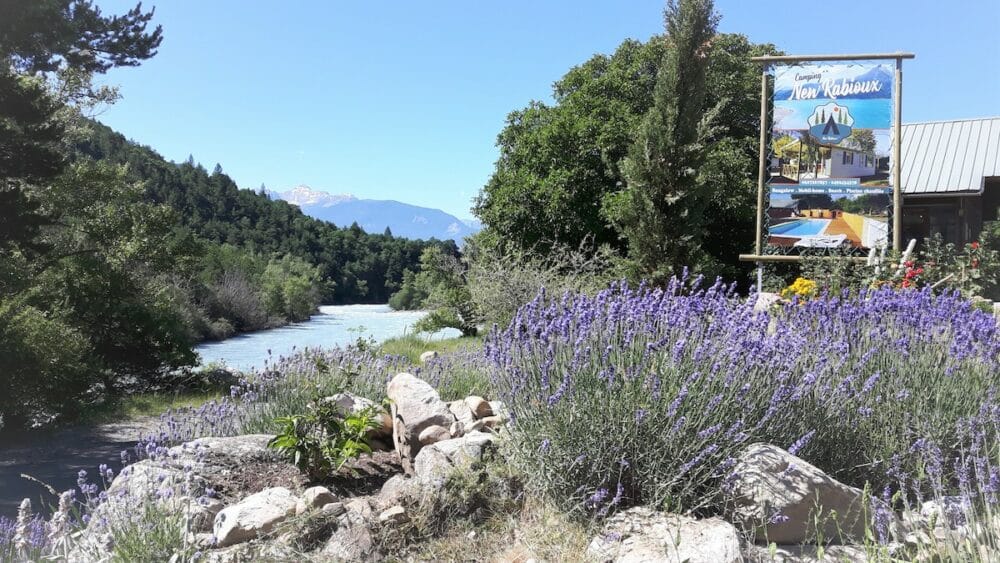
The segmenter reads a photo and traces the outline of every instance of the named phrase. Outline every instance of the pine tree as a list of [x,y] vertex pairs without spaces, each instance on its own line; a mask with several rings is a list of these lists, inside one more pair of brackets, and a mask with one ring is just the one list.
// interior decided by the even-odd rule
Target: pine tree
[[701,250],[705,219],[712,189],[699,176],[709,143],[716,130],[713,124],[721,106],[705,108],[709,43],[715,34],[718,19],[711,0],[670,0],[665,13],[668,49],[661,64],[654,93],[654,104],[643,120],[638,136],[623,164],[626,188],[610,197],[604,203],[604,213],[627,239],[629,256],[640,275],[660,281],[684,266],[700,269],[710,267],[708,254]]

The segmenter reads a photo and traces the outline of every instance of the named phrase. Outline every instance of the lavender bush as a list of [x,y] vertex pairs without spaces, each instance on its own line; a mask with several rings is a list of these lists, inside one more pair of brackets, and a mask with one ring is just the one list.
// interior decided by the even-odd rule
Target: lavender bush
[[[568,294],[554,300],[543,293],[521,310],[506,330],[496,332],[485,342],[493,382],[514,417],[512,445],[527,475],[565,507],[601,514],[627,504],[645,503],[673,509],[717,511],[734,456],[750,442],[764,441],[785,447],[851,485],[871,484],[878,491],[893,483],[890,471],[914,476],[917,488],[929,486],[919,474],[927,464],[919,444],[933,444],[947,460],[978,439],[982,450],[996,452],[996,437],[968,431],[969,420],[996,423],[995,378],[1000,360],[1000,338],[995,320],[953,294],[935,296],[928,291],[867,291],[854,298],[830,296],[803,303],[793,302],[774,314],[753,312],[753,304],[720,283],[705,288],[674,279],[666,289],[631,288],[621,283],[592,297]],[[940,468],[942,482],[955,483],[964,475],[947,463]]]
[[405,356],[385,355],[370,347],[352,347],[321,350],[307,348],[287,357],[278,357],[261,370],[251,372],[230,390],[230,396],[220,401],[211,401],[195,409],[170,410],[161,416],[160,433],[147,437],[138,447],[138,455],[143,456],[166,446],[204,436],[227,436],[250,433],[272,433],[276,431],[274,418],[305,412],[310,401],[316,398],[342,392],[348,392],[378,401],[385,396],[387,382],[397,373],[407,371],[425,379],[438,390],[445,399],[461,398],[486,386],[483,357],[478,352],[466,350],[438,358],[423,366],[413,365]]

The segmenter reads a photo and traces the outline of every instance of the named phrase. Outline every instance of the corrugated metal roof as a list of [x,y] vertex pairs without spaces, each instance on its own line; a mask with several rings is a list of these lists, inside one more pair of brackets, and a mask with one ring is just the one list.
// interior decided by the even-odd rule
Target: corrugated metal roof
[[964,192],[978,193],[983,189],[983,177],[1000,176],[1000,117],[903,124],[901,153],[902,159],[902,190],[904,194],[959,193]]

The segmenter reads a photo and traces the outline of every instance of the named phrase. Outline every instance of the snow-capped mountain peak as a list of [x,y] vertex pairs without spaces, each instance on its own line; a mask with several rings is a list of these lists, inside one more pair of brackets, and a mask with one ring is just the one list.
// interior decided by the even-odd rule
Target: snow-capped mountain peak
[[332,194],[324,191],[314,190],[306,185],[300,185],[285,192],[277,193],[277,197],[290,203],[301,207],[306,206],[313,206],[317,205],[325,207],[339,204],[345,201],[350,201],[358,199],[351,194],[347,193],[339,194]]

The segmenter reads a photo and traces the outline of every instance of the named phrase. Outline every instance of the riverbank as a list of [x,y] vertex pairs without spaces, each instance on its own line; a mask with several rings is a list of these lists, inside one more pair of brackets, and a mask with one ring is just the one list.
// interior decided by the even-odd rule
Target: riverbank
[[[67,426],[0,436],[0,517],[13,518],[22,499],[29,498],[37,511],[47,514],[51,505],[58,501],[45,486],[61,491],[76,487],[79,470],[83,470],[93,477],[102,463],[115,468],[121,468],[121,451],[129,451],[143,438],[163,430],[160,415],[170,410],[196,409],[203,404],[229,395],[229,389],[217,389],[175,392],[145,393],[125,397],[89,411],[82,420]],[[443,354],[479,346],[482,340],[457,338],[430,340],[410,334],[387,339],[378,345],[379,353],[407,357],[417,364],[420,353],[430,350]],[[29,475],[38,481],[21,477]]]

